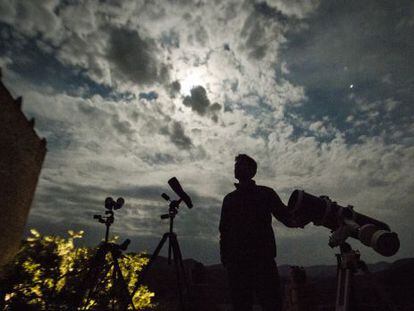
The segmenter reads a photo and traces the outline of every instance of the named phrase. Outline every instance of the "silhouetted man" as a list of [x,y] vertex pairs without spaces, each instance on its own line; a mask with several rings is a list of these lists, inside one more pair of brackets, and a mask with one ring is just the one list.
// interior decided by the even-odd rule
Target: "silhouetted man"
[[294,227],[295,225],[282,201],[273,189],[263,186],[257,186],[253,178],[257,170],[257,163],[249,156],[242,154],[236,157],[234,170],[235,178],[240,181],[236,185],[236,190],[225,196],[222,207],[220,225],[220,245],[221,261],[227,270],[231,297],[234,311],[252,310],[253,300],[253,293],[255,293],[264,311],[275,311],[281,310],[282,300],[277,266],[275,262],[276,252],[276,247],[272,223],[272,215],[287,226]]

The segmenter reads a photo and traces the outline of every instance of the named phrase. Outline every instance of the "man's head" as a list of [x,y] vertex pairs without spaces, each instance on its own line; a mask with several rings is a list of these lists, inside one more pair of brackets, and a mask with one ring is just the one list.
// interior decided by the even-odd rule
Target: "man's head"
[[251,180],[255,175],[257,171],[257,165],[256,161],[252,158],[244,154],[239,154],[235,159],[235,163],[234,172],[235,178],[239,180],[240,181],[244,181]]

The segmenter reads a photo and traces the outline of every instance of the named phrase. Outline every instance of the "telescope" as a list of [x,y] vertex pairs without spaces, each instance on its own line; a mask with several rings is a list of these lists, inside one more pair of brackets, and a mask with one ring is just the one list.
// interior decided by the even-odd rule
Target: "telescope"
[[[180,203],[182,200],[187,206],[187,207],[191,209],[193,206],[191,199],[188,195],[189,194],[185,193],[178,180],[176,177],[173,177],[167,181],[173,191],[178,195]],[[164,196],[163,197],[167,200]]]
[[322,196],[318,197],[310,194],[302,190],[295,190],[290,196],[288,204],[288,209],[293,216],[298,227],[303,227],[312,221],[317,226],[323,226],[329,229],[333,232],[330,238],[329,243],[330,247],[341,246],[349,236],[350,237],[357,239],[365,245],[370,247],[380,254],[388,257],[396,254],[400,246],[398,235],[390,229],[388,225],[382,222],[354,211],[353,206],[349,205],[345,207],[339,205],[327,196]]
[[178,213],[179,206],[183,201],[189,209],[193,207],[191,199],[187,193],[185,193],[178,180],[175,176],[167,181],[169,185],[179,198],[175,200],[171,200],[169,196],[165,193],[161,194],[162,198],[166,200],[169,204],[169,209],[168,214],[160,215],[161,219],[169,219],[169,231],[163,234],[163,236],[151,257],[148,263],[141,272],[135,285],[131,295],[133,297],[139,286],[145,279],[150,268],[158,257],[161,250],[167,240],[168,240],[168,264],[170,265],[173,258],[176,271],[177,286],[179,301],[181,306],[180,310],[187,310],[187,309],[184,299],[184,288],[187,295],[189,294],[190,290],[187,281],[186,274],[183,263],[181,250],[178,242],[177,235],[173,230],[174,226],[174,219]]

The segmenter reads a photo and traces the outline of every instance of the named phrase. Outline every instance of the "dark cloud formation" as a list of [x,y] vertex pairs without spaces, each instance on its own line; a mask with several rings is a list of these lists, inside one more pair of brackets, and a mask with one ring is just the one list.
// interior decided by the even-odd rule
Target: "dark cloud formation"
[[178,148],[183,149],[190,149],[193,145],[192,140],[185,134],[184,129],[182,123],[181,123],[177,121],[172,121],[169,125],[162,128],[161,129],[161,134],[168,136],[173,144]]
[[192,142],[190,138],[186,135],[185,134],[184,129],[181,123],[177,122],[173,122],[172,128],[169,134],[170,134],[171,141],[178,147],[185,149],[189,149],[192,145]]
[[192,87],[190,96],[186,96],[183,100],[183,104],[188,107],[189,107],[194,111],[200,115],[203,116],[207,114],[211,116],[216,123],[218,119],[217,113],[221,110],[221,105],[217,103],[211,104],[209,99],[208,99],[206,90],[201,86],[197,86],[193,88]]
[[250,58],[257,60],[263,60],[268,54],[272,53],[274,58],[276,51],[272,48],[281,41],[283,41],[282,33],[283,33],[289,20],[288,17],[276,8],[271,7],[265,2],[253,3],[254,9],[246,19],[240,32],[241,40],[243,43],[243,47],[247,52]]
[[179,94],[181,87],[181,85],[178,80],[174,81],[169,85],[167,89],[171,97],[174,98]]
[[259,2],[254,4],[254,7],[257,13],[261,14],[266,17],[274,19],[282,24],[286,24],[289,20],[288,16],[284,15],[281,11],[274,7],[269,6],[265,1],[263,2]]
[[110,34],[109,46],[108,53],[108,59],[113,63],[115,71],[128,80],[135,83],[146,84],[151,84],[164,81],[168,78],[168,70],[165,65],[159,64],[155,56],[156,50],[156,43],[151,39],[147,38],[143,39],[137,31],[124,28],[119,28],[111,30]]
[[210,105],[210,102],[207,96],[206,90],[201,86],[197,86],[193,88],[192,87],[191,91],[191,95],[184,98],[183,103],[186,106],[191,107],[191,109],[201,115],[205,115]]
[[260,23],[257,22],[256,15],[252,14],[246,21],[243,27],[241,32],[241,36],[246,39],[245,44],[249,52],[249,56],[255,59],[259,60],[263,59],[266,54],[268,48],[268,44],[263,41],[263,35],[265,31]]

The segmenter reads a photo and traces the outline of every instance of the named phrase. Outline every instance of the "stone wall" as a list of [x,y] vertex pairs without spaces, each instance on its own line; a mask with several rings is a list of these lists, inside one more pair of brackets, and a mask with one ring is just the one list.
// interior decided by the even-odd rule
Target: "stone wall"
[[22,102],[22,98],[14,99],[0,80],[0,217],[1,221],[0,230],[0,265],[2,265],[12,258],[17,251],[21,240],[28,216],[46,151],[46,139],[40,139],[34,130],[34,120],[27,120],[21,109]]

